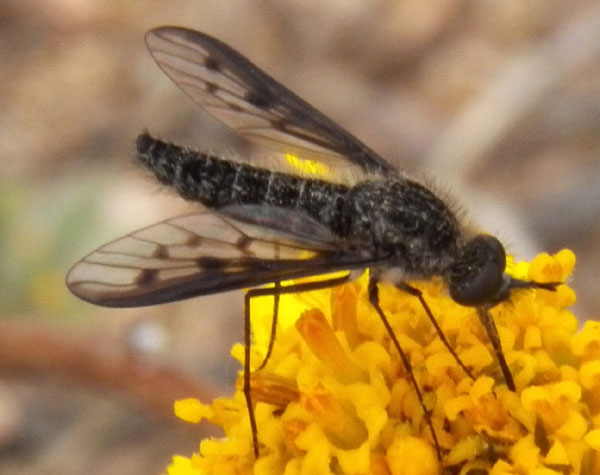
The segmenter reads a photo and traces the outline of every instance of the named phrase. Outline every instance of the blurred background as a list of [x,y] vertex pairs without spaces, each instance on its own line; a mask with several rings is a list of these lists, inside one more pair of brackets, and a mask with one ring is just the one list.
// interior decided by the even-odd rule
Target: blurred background
[[245,154],[249,147],[199,109],[158,69],[143,44],[144,32],[155,26],[172,24],[204,31],[225,41],[344,126],[393,163],[448,192],[480,227],[497,235],[518,258],[528,258],[540,251],[555,252],[567,246],[579,257],[572,284],[578,293],[577,314],[583,319],[599,315],[600,239],[600,3],[591,1],[511,0],[502,2],[457,0],[352,2],[341,0],[140,1],[47,0],[43,2],[1,1],[0,8],[0,266],[0,472],[10,474],[41,473],[134,474],[161,473],[174,453],[189,455],[211,428],[186,424],[172,416],[172,400],[193,395],[207,401],[216,394],[231,394],[238,365],[229,358],[229,347],[242,337],[242,292],[140,309],[103,309],[81,302],[67,292],[63,279],[72,264],[99,245],[138,228],[195,209],[154,183],[134,162],[134,138],[145,129],[162,138],[201,149]]

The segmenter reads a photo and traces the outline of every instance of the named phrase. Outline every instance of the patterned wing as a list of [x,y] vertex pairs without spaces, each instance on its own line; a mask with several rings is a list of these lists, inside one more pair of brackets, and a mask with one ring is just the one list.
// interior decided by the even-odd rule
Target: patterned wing
[[[101,247],[77,263],[67,275],[67,285],[74,294],[86,301],[108,307],[132,307],[150,305],[246,287],[253,287],[275,281],[362,267],[368,264],[368,258],[348,249],[344,250],[344,242],[328,241],[326,231],[315,233],[315,239],[298,233],[264,228],[264,216],[258,218],[262,223],[252,224],[247,216],[244,220],[203,212],[167,220],[127,235]],[[244,212],[238,210],[235,214],[242,216]]]
[[335,167],[354,165],[369,173],[378,174],[393,171],[392,167],[367,146],[261,70],[240,54],[222,42],[202,33],[179,27],[162,27],[149,31],[146,36],[147,47],[159,66],[176,84],[209,113],[245,137],[263,143],[279,151],[298,153],[301,158],[315,158]]

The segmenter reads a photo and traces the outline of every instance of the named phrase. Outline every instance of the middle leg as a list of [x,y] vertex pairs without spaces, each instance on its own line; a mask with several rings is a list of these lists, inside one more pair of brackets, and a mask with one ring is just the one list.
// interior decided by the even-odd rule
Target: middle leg
[[399,354],[400,358],[405,369],[413,386],[420,404],[423,408],[425,420],[429,427],[435,447],[438,460],[442,460],[441,450],[432,421],[430,412],[425,405],[422,393],[414,375],[410,361],[407,355],[402,348],[388,320],[379,303],[379,283],[376,277],[370,276],[368,287],[369,300],[371,304],[375,309],[379,316],[394,346]]

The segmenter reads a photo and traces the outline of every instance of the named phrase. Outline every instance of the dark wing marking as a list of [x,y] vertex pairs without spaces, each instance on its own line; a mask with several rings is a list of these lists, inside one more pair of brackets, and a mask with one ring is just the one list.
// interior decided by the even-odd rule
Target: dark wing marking
[[101,247],[77,263],[67,275],[67,285],[74,294],[86,301],[108,307],[131,307],[151,305],[240,288],[257,286],[275,281],[364,267],[374,260],[364,253],[351,252],[340,242],[327,242],[278,230],[269,230],[261,226],[207,212],[203,212],[167,220],[132,233]]
[[278,151],[298,153],[301,158],[315,158],[333,166],[358,166],[365,172],[383,174],[394,169],[377,154],[356,138],[261,70],[247,59],[222,42],[202,33],[179,27],[161,27],[149,31],[146,36],[147,47],[159,66],[176,84],[209,113],[245,137],[265,143]]

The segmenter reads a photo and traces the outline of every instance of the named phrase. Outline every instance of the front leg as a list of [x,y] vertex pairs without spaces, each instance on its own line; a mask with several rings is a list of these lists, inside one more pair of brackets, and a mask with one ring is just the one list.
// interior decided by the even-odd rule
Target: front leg
[[487,333],[496,355],[507,386],[511,391],[516,392],[516,386],[511,372],[506,361],[502,348],[500,338],[494,321],[491,315],[487,309],[482,307],[477,307],[476,309],[479,318]]
[[435,329],[440,339],[452,355],[458,364],[471,380],[475,379],[471,372],[462,361],[448,341],[446,337],[425,300],[421,291],[405,282],[395,283],[395,287],[417,298],[422,306]]

